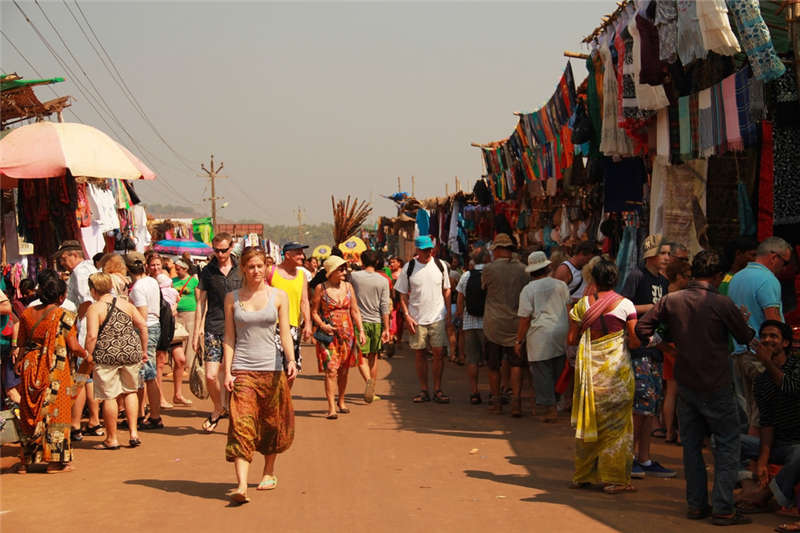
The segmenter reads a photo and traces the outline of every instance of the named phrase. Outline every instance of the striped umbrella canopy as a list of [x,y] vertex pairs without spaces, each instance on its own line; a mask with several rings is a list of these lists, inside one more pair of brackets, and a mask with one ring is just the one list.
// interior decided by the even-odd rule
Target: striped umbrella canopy
[[155,242],[152,249],[159,253],[175,255],[180,255],[187,252],[194,256],[200,256],[207,257],[213,255],[213,248],[205,243],[199,241],[187,239],[167,239]]

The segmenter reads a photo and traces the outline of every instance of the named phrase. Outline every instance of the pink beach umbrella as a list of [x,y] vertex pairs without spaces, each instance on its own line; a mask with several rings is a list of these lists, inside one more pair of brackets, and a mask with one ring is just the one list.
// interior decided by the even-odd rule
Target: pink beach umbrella
[[19,127],[7,134],[0,142],[0,176],[3,188],[14,187],[17,179],[33,179],[64,176],[68,168],[72,175],[99,178],[138,179],[153,180],[157,176],[128,150],[98,129],[80,123],[64,123],[42,122]]

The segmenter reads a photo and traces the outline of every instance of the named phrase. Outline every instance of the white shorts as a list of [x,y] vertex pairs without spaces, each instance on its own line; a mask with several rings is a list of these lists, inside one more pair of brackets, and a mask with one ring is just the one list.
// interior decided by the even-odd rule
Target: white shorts
[[121,366],[115,365],[97,364],[94,369],[93,373],[94,387],[94,399],[99,400],[113,400],[123,394],[137,392],[140,382],[140,369],[143,363],[135,363]]

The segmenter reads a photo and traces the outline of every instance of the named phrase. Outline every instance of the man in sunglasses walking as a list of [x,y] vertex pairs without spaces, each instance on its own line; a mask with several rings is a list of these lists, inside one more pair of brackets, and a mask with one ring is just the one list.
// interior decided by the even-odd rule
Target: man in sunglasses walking
[[198,293],[192,346],[197,354],[202,342],[204,356],[207,384],[214,409],[209,417],[203,422],[203,429],[208,432],[214,432],[219,421],[226,413],[222,396],[221,381],[219,374],[220,364],[222,360],[222,343],[225,329],[224,300],[227,294],[241,287],[242,282],[239,272],[238,260],[232,253],[232,237],[227,233],[216,234],[212,241],[214,256],[199,275]]

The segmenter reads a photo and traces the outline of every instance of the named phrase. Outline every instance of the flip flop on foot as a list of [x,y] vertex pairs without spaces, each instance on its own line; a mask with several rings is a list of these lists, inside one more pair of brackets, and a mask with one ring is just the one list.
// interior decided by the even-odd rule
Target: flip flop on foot
[[247,498],[246,492],[236,491],[230,495],[230,499],[233,503],[242,504],[250,502],[249,496]]
[[86,426],[81,432],[83,436],[105,436],[105,431],[102,425],[98,424],[98,425],[90,427],[91,426]]
[[662,428],[656,428],[651,431],[651,437],[663,439],[666,439],[667,435],[666,429]]
[[788,523],[780,525],[774,530],[781,533],[789,533],[800,532],[800,522],[791,522],[793,523]]
[[270,479],[263,479],[258,485],[257,490],[260,491],[272,490],[278,487],[277,486],[278,480],[276,476],[266,476]]
[[69,464],[63,464],[58,468],[52,468],[48,466],[46,473],[49,474],[55,474],[66,473],[75,471],[75,467]]
[[140,440],[141,439],[136,438],[134,439],[130,439],[129,442],[129,446],[130,448],[134,448],[139,446],[142,444]]
[[109,445],[105,442],[103,442],[98,445],[94,446],[93,449],[98,450],[118,450],[122,447],[118,444],[116,445]]
[[221,417],[221,415],[215,419],[211,415],[203,422],[202,427],[203,430],[209,433],[213,433],[217,426]]
[[193,404],[193,402],[191,399],[181,398],[176,398],[178,399],[173,399],[173,402],[175,406],[189,406]]
[[338,419],[338,415],[334,413],[332,414],[328,414],[326,417],[326,419],[330,420],[334,420]]
[[338,406],[338,412],[343,414],[347,414],[350,413],[350,409],[345,406],[345,407]]
[[603,492],[607,494],[614,494],[631,493],[638,492],[638,489],[631,485],[608,485],[603,488]]

